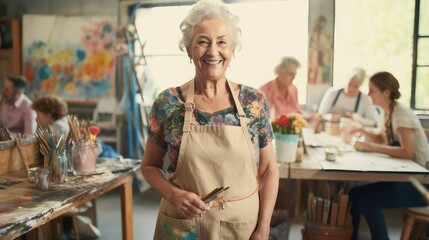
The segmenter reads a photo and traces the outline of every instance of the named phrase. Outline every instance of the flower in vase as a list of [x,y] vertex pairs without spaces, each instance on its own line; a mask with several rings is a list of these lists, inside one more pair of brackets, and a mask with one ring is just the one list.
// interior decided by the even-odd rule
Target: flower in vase
[[96,145],[97,143],[97,136],[100,132],[100,128],[97,126],[92,124],[92,122],[88,120],[81,120],[79,119],[75,116],[69,116],[69,118],[68,118],[71,131],[70,132],[70,140],[76,144],[85,145]]
[[285,115],[281,115],[275,119],[272,123],[272,125],[274,133],[283,134],[298,134],[300,133],[302,128],[307,126],[309,124],[308,123],[302,115],[297,113],[292,113]]

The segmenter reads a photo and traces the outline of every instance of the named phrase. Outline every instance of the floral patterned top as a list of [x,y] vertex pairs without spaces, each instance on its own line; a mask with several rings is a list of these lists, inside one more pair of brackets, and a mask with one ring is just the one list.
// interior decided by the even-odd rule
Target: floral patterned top
[[[150,136],[154,143],[166,149],[170,161],[167,171],[171,173],[175,172],[177,164],[183,131],[183,125],[185,112],[184,101],[172,93],[169,88],[160,93],[153,103],[149,116],[150,128]],[[271,123],[269,117],[269,110],[267,101],[261,91],[244,85],[240,85],[239,101],[243,107],[246,116],[250,121],[248,126],[250,137],[256,151],[256,159],[259,159],[259,149],[265,147],[273,138],[273,133]],[[193,116],[193,124],[198,125],[227,125],[240,126],[234,105],[225,109],[210,113],[199,110],[195,108]]]

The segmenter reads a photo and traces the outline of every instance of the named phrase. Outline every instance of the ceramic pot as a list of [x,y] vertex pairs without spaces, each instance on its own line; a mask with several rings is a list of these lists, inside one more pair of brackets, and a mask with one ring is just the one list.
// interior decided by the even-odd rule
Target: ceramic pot
[[275,134],[275,146],[276,160],[280,163],[291,163],[296,161],[297,151],[299,139],[299,135],[295,134]]

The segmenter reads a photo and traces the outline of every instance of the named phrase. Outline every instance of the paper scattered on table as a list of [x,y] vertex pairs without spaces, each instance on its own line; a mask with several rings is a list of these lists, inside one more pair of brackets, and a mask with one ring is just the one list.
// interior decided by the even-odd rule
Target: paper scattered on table
[[[337,156],[335,161],[328,161],[320,158],[318,159],[321,165],[324,170],[339,170],[352,171],[375,172],[404,172],[425,173],[429,173],[429,171],[414,161],[406,159],[393,158],[389,156],[384,154],[363,152],[355,152],[347,152]],[[319,156],[323,156],[322,154]]]
[[354,147],[351,145],[343,142],[340,136],[334,136],[330,135],[325,132],[318,133],[314,133],[314,130],[309,128],[303,128],[302,130],[302,134],[305,145],[311,147],[326,147],[335,146],[338,150],[340,152],[346,152],[355,151]]

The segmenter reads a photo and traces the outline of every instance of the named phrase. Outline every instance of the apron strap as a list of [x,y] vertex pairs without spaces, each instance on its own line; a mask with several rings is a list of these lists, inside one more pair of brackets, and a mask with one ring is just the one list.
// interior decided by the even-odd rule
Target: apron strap
[[192,118],[193,110],[195,109],[194,98],[194,87],[195,83],[194,79],[190,81],[190,84],[187,97],[185,104],[185,111],[186,109],[184,121],[183,132],[187,132],[190,130],[190,126],[192,122]]
[[243,129],[243,130],[247,131],[247,125],[250,121],[246,116],[240,102],[239,103],[238,97],[233,90],[232,90],[230,81],[227,81],[229,87],[232,94],[233,98],[237,111],[237,117],[239,118],[240,124]]
[[357,112],[359,107],[361,97],[361,93],[360,90],[356,101],[354,112],[358,113]]
[[[187,133],[190,129],[190,126],[192,122],[192,118],[193,110],[195,109],[194,98],[194,93],[195,79],[191,80],[185,105],[185,110],[186,110],[185,114],[183,131]],[[234,103],[236,107],[237,111],[237,116],[240,122],[241,127],[245,129],[247,132],[247,124],[249,123],[249,119],[247,118],[241,105],[238,99],[238,97],[236,93],[232,90],[230,81],[226,81],[233,97]]]
[[331,107],[333,108],[336,104],[340,95],[343,91],[344,89],[343,88],[341,89],[337,92],[336,97],[335,97]]

